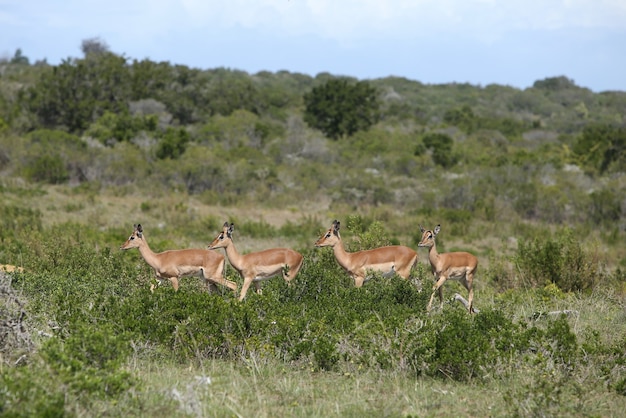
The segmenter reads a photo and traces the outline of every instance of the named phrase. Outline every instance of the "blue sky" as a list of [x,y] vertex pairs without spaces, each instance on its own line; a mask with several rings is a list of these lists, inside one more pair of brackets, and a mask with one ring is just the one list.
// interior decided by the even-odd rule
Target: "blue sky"
[[525,89],[540,79],[563,75],[594,91],[617,90],[626,91],[626,0],[239,0],[0,0],[0,58],[11,58],[19,47],[32,62],[45,58],[50,64],[58,64],[63,58],[83,56],[80,47],[83,39],[100,38],[114,52],[132,59],[148,59],[186,65],[202,69],[225,67],[249,72],[285,70],[313,75],[323,72],[365,79],[399,76],[429,84],[457,82],[484,86],[494,83]]

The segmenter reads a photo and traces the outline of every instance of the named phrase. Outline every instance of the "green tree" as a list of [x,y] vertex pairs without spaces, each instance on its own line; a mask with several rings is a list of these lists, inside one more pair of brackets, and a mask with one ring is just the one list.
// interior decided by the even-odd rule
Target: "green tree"
[[260,103],[261,99],[260,93],[252,81],[246,74],[229,74],[225,77],[221,77],[210,85],[206,99],[207,106],[210,114],[213,115],[219,114],[224,116],[228,116],[235,111],[242,109],[258,115],[264,106]]
[[71,132],[81,132],[108,109],[115,113],[127,109],[130,91],[129,86],[129,74],[125,58],[111,53],[103,52],[99,54],[93,54],[84,59],[74,60],[70,59],[64,60],[61,64],[42,74],[40,79],[27,91],[26,100],[30,109],[38,118],[40,123],[47,128],[65,127]]
[[580,163],[589,168],[602,174],[608,171],[616,171],[626,169],[626,127],[607,124],[595,124],[586,126],[573,147],[573,152]]
[[445,112],[444,117],[444,121],[449,124],[457,127],[467,133],[470,134],[475,131],[478,126],[478,120],[470,106],[466,105],[459,108],[451,109]]
[[378,120],[380,106],[377,90],[364,81],[353,84],[349,84],[347,80],[331,79],[324,84],[313,89],[304,95],[305,108],[304,120],[310,126],[321,131],[330,138],[337,139],[342,136],[350,136],[359,130],[367,130]]
[[29,65],[29,61],[28,57],[24,56],[21,49],[19,48],[18,48],[15,53],[13,58],[11,60],[11,64],[16,64]]
[[551,77],[540,80],[534,81],[533,88],[549,91],[556,91],[568,89],[577,87],[573,80],[568,78],[564,76],[560,76],[556,77]]
[[167,130],[163,138],[159,143],[156,153],[157,158],[162,159],[177,159],[185,152],[187,144],[190,139],[189,133],[183,128],[175,129],[170,127]]
[[453,150],[453,139],[448,135],[441,133],[430,133],[423,137],[423,143],[426,148],[432,150],[432,158],[434,163],[443,167],[448,168],[453,166],[457,163],[458,159]]

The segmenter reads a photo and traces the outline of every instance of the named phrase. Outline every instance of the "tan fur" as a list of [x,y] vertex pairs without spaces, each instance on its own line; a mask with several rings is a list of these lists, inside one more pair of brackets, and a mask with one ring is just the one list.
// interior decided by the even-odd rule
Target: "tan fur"
[[14,272],[23,273],[24,271],[25,270],[21,267],[16,266],[7,264],[0,264],[0,271],[7,272],[5,273],[10,273]]
[[425,230],[420,224],[420,229],[423,235],[418,247],[424,247],[429,248],[429,261],[435,278],[435,282],[427,309],[430,312],[435,293],[438,293],[441,305],[443,308],[443,285],[448,279],[457,280],[469,291],[468,301],[468,309],[470,313],[474,313],[473,306],[473,278],[478,266],[478,259],[473,255],[467,252],[455,252],[439,254],[436,249],[435,236],[440,232],[440,224],[434,230]]
[[243,283],[239,299],[240,301],[244,299],[251,284],[254,283],[257,293],[261,293],[260,281],[271,278],[282,274],[283,278],[288,283],[297,275],[302,266],[303,260],[303,256],[299,253],[293,250],[285,248],[275,248],[242,255],[238,252],[232,240],[232,233],[234,230],[234,224],[225,222],[221,233],[207,246],[211,250],[223,247],[230,264],[238,271],[243,280]]
[[315,247],[332,247],[336,260],[348,273],[355,280],[355,287],[361,287],[367,279],[367,275],[369,271],[376,271],[385,274],[395,273],[408,280],[412,268],[416,265],[418,258],[417,252],[407,246],[387,246],[374,249],[355,252],[352,253],[346,252],[339,232],[340,223],[336,219],[330,229],[315,242]]
[[[180,278],[185,276],[198,275],[204,278],[209,291],[216,290],[218,284],[225,286],[236,292],[238,285],[234,282],[223,278],[225,260],[222,255],[202,249],[194,249],[172,250],[156,253],[151,250],[144,236],[141,225],[135,225],[133,233],[119,249],[124,250],[138,248],[145,261],[154,269],[156,276],[159,281],[167,279],[171,282],[174,289],[178,291]],[[151,290],[155,289],[153,284]]]

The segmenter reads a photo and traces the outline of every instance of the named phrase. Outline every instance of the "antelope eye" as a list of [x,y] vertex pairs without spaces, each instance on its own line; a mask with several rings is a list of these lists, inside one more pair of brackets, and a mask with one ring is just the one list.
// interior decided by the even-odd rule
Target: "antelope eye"
[[328,238],[332,235],[331,234],[329,231],[326,235],[326,238]]

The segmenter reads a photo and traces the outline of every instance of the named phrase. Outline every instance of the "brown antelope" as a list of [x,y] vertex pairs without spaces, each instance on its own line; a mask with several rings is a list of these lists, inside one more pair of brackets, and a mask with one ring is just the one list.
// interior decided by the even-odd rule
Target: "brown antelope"
[[223,229],[217,236],[207,247],[211,250],[223,247],[230,264],[238,271],[243,280],[243,283],[239,299],[240,301],[244,299],[251,284],[254,283],[257,293],[261,294],[261,281],[277,276],[281,274],[288,284],[297,275],[302,266],[303,260],[303,256],[299,253],[293,250],[285,248],[276,248],[250,253],[243,255],[238,252],[233,242],[232,237],[234,229],[234,223],[224,222]]
[[335,257],[340,266],[344,268],[353,279],[357,288],[362,286],[365,281],[369,279],[368,272],[373,271],[381,272],[386,276],[397,274],[405,279],[409,278],[411,270],[417,263],[418,255],[413,249],[405,246],[387,246],[350,253],[345,250],[339,231],[340,227],[340,222],[335,220],[330,229],[315,242],[315,247],[332,247],[334,252]]
[[[142,225],[134,225],[134,232],[119,249],[124,250],[138,248],[145,261],[154,269],[157,279],[161,282],[165,279],[169,280],[176,291],[179,287],[179,279],[184,276],[199,275],[203,277],[210,292],[217,289],[217,284],[225,286],[236,292],[238,287],[236,283],[223,277],[225,262],[224,257],[220,254],[201,249],[192,249],[172,250],[156,253],[151,250],[143,234]],[[151,291],[155,290],[152,284]]]
[[435,294],[438,292],[441,305],[443,308],[443,285],[448,279],[457,280],[469,291],[468,301],[468,309],[470,313],[474,313],[473,304],[473,280],[478,264],[478,259],[473,255],[467,252],[454,252],[439,254],[436,249],[435,238],[440,231],[441,227],[437,225],[434,230],[426,230],[420,225],[420,229],[423,234],[418,247],[424,247],[429,248],[429,259],[435,279],[433,290],[427,309],[430,312]]

